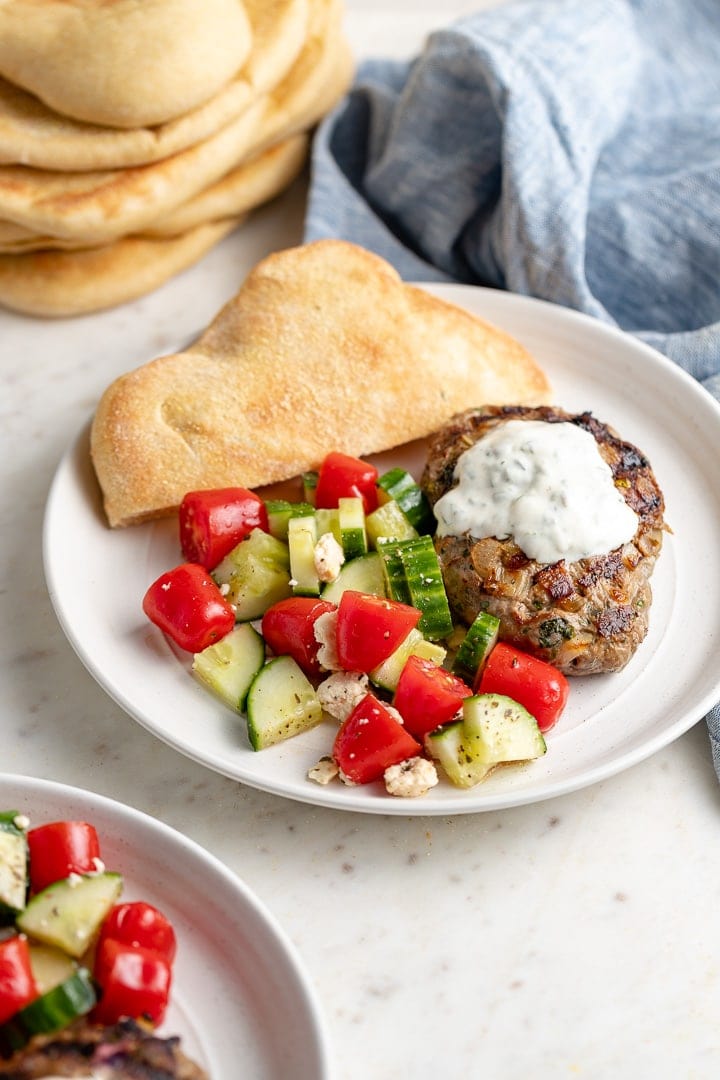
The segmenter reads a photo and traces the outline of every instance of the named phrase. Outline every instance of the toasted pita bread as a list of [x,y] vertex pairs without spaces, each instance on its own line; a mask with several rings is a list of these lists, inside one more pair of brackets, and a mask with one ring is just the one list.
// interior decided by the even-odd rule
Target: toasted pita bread
[[[199,225],[242,215],[272,199],[287,187],[301,171],[307,157],[309,137],[306,133],[300,133],[280,143],[245,163],[174,211],[151,224],[142,234],[147,237],[173,237],[189,231]],[[13,223],[0,221],[0,252],[5,254],[52,250],[72,251],[87,248],[82,242],[46,236],[39,236]]]
[[163,238],[127,237],[100,248],[78,251],[47,251],[17,255],[0,255],[0,304],[26,314],[50,317],[75,316],[128,302],[157,288],[167,280],[193,264],[241,222],[242,217],[200,225],[182,236]]
[[214,183],[251,156],[298,131],[307,130],[339,99],[351,80],[352,64],[349,50],[339,31],[339,3],[329,0],[338,21],[323,22],[319,19],[308,37],[301,54],[288,76],[275,91],[258,99],[240,117],[207,140],[169,158],[148,166],[104,172],[58,173],[19,166],[0,167],[0,219],[18,224],[38,235],[50,235],[77,241],[88,247],[104,244],[125,235],[137,234]]
[[166,122],[206,102],[238,73],[250,53],[253,35],[244,5],[238,0],[117,0],[95,4],[85,0],[4,0],[0,5],[0,76],[34,94],[56,112],[88,122],[129,128]]
[[207,138],[238,117],[260,96],[277,87],[299,55],[307,34],[310,8],[324,10],[328,0],[245,0],[252,31],[252,50],[238,75],[207,102],[171,121],[158,125],[128,129],[111,128],[77,121],[55,112],[34,96],[5,80],[0,79],[0,164],[19,164],[41,169],[71,172],[109,170],[155,162],[186,149]]
[[188,490],[231,485],[254,487],[282,480],[318,465],[329,449],[360,455],[376,452],[427,435],[469,403],[536,403],[549,400],[549,382],[522,345],[503,332],[403,281],[391,266],[372,253],[345,241],[323,240],[273,254],[259,264],[197,342],[184,352],[157,359],[117,379],[103,394],[92,425],[91,452],[110,525],[123,526],[172,513]]

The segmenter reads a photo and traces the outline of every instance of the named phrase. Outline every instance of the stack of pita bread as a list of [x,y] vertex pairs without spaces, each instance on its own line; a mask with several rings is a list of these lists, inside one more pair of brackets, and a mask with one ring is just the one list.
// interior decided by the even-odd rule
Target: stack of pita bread
[[311,129],[347,90],[352,72],[352,59],[342,32],[342,0],[142,0],[114,0],[112,4],[75,0],[0,0],[0,305],[41,316],[75,315],[123,303],[153,289],[195,261],[257,207],[282,192],[303,168]]

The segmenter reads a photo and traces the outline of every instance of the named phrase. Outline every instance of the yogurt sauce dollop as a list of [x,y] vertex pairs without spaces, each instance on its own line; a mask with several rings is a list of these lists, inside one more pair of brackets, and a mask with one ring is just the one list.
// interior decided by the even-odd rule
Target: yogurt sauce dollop
[[510,420],[497,425],[460,456],[453,473],[457,484],[434,504],[438,536],[471,534],[474,538],[494,537],[500,540],[511,536],[527,557],[549,565],[564,559],[569,562],[610,551],[632,539],[638,527],[638,518],[615,486],[610,468],[602,458],[594,436],[571,422],[555,422]]

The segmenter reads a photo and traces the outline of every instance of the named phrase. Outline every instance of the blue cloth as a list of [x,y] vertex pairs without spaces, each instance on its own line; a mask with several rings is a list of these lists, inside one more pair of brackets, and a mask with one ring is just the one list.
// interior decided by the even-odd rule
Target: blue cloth
[[[362,244],[390,261],[406,280],[452,280],[493,286],[571,306],[637,335],[686,369],[720,401],[720,0],[521,0],[477,13],[429,36],[422,53],[410,63],[376,59],[362,65],[351,93],[320,126],[314,144],[305,238],[342,237]],[[720,705],[707,718],[716,770],[720,776]]]

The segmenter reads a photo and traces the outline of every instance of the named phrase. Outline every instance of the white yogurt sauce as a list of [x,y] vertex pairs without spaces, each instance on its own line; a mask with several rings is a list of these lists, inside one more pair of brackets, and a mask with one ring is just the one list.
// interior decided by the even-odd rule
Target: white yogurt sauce
[[556,422],[509,420],[496,426],[459,457],[454,474],[457,485],[439,499],[434,507],[440,536],[469,534],[474,537],[512,538],[529,558],[549,565],[563,559],[570,561],[608,552],[632,539],[638,527],[638,518],[615,486],[610,468],[602,458],[593,435],[570,422]]

